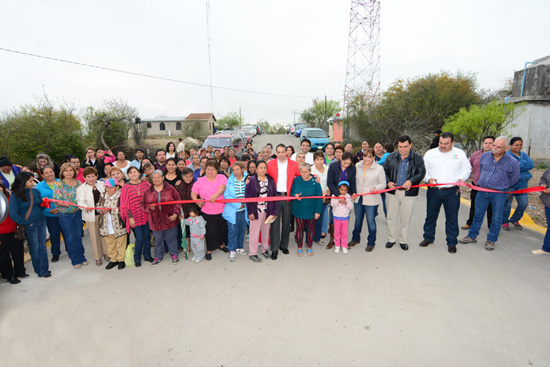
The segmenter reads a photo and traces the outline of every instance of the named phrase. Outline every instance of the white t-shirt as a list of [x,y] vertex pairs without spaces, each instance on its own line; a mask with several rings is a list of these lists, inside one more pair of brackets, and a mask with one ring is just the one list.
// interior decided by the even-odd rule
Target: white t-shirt
[[179,142],[181,143],[178,143],[176,151],[179,152],[183,151],[185,150],[185,146],[183,142]]

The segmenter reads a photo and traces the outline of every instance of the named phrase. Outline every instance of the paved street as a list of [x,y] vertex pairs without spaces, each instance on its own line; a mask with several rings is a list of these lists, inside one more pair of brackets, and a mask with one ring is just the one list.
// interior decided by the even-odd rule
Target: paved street
[[[213,261],[197,264],[182,260],[176,266],[165,260],[160,266],[106,270],[93,264],[75,271],[64,252],[59,262],[50,265],[53,275],[50,279],[37,278],[28,262],[27,271],[31,276],[15,286],[3,281],[0,285],[0,354],[3,366],[387,366],[548,366],[550,355],[547,342],[550,338],[550,286],[546,281],[550,274],[550,257],[532,255],[530,251],[541,247],[543,235],[528,230],[504,232],[492,253],[484,249],[486,225],[482,229],[478,244],[458,246],[458,254],[448,254],[444,239],[444,219],[439,218],[436,243],[426,248],[419,248],[426,209],[425,193],[421,190],[410,231],[410,250],[406,252],[395,246],[391,249],[384,248],[386,228],[383,216],[378,217],[378,237],[376,249],[371,254],[364,251],[366,238],[346,255],[317,247],[313,257],[295,255],[296,244],[291,235],[290,255],[280,255],[277,261],[265,260],[257,265],[243,256],[233,263],[220,251],[213,252]],[[299,145],[299,139],[289,136],[264,136],[255,137],[254,148],[258,151],[266,142]],[[465,222],[469,208],[462,206],[459,215],[461,225]],[[85,236],[86,254],[91,261],[89,238]]]

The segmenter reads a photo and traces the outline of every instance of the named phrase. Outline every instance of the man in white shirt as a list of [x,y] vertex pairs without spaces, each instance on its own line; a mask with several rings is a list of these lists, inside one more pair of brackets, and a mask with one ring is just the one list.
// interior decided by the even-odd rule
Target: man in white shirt
[[177,147],[176,150],[178,153],[182,151],[185,151],[185,146],[183,142],[182,138],[178,138],[178,142],[179,142]]
[[[310,152],[311,146],[311,141],[305,137],[304,141],[303,139],[300,146],[302,151],[305,155],[305,162],[309,164],[314,165],[314,162],[313,153]],[[291,157],[292,160],[296,161],[296,157],[297,153],[294,153]]]
[[454,135],[448,131],[440,135],[438,148],[432,149],[425,153],[424,160],[426,171],[426,175],[424,179],[428,184],[441,183],[452,183],[448,185],[437,186],[428,188],[427,197],[427,213],[424,228],[424,239],[420,244],[421,247],[426,247],[434,242],[435,238],[437,220],[442,203],[445,211],[446,221],[446,240],[449,253],[456,253],[457,238],[459,233],[458,220],[458,213],[460,205],[460,194],[459,187],[452,184],[455,183],[460,183],[467,179],[471,173],[471,167],[468,159],[465,153],[461,150],[454,147]]

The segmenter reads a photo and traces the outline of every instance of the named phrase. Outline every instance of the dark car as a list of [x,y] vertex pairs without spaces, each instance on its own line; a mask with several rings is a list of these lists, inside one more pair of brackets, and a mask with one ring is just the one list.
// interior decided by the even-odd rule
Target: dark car
[[245,143],[242,138],[240,134],[227,134],[217,134],[208,136],[201,147],[206,149],[209,145],[213,146],[214,150],[219,150],[223,153],[224,147],[233,147],[235,150],[236,156],[240,158],[245,147]]

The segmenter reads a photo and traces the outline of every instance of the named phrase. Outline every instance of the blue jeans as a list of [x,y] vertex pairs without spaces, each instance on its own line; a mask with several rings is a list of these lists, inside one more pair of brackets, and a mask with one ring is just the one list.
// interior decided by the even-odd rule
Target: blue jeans
[[352,235],[352,241],[360,242],[360,235],[362,230],[363,222],[363,218],[366,217],[367,227],[368,225],[369,234],[367,238],[367,246],[375,246],[377,228],[376,227],[375,217],[376,217],[378,210],[378,205],[362,205],[362,198],[360,198],[359,202],[354,204],[355,217],[355,221],[354,228]]
[[[505,204],[502,224],[505,224],[509,222],[513,223],[517,222],[522,218],[525,211],[528,205],[528,194],[527,193],[523,194],[507,194],[508,199]],[[514,213],[510,219],[510,216],[512,203],[514,196],[516,199],[518,204],[516,209]]]
[[325,215],[328,204],[323,203],[321,211],[320,216],[315,222],[315,227],[314,242],[318,242],[321,240],[321,236],[324,220]]
[[458,242],[457,238],[459,234],[458,217],[458,213],[460,205],[460,193],[457,187],[445,190],[441,190],[436,188],[428,188],[427,193],[427,213],[424,225],[424,232],[423,239],[431,243],[435,241],[436,226],[439,213],[442,205],[443,205],[446,219],[445,223],[446,241],[448,246],[456,246]]
[[133,228],[134,234],[136,238],[134,258],[134,263],[141,263],[141,257],[143,253],[143,259],[147,260],[151,259],[150,241],[151,239],[150,233],[150,229],[148,223],[143,224],[145,225],[137,226]]
[[27,239],[28,243],[33,267],[36,274],[41,277],[46,275],[50,272],[48,268],[48,263],[46,243],[46,222],[43,218],[36,222],[35,222],[30,225],[25,227]]
[[236,223],[232,224],[227,220],[228,232],[228,247],[229,251],[236,251],[236,249],[243,249],[244,237],[245,237],[247,224],[245,216],[245,211],[236,211]]
[[79,210],[74,213],[58,213],[59,220],[64,236],[65,243],[69,257],[73,266],[86,262],[85,251],[82,242],[82,218],[81,211]]
[[329,224],[329,210],[328,205],[327,203],[327,208],[325,209],[323,217],[322,230],[321,232],[326,234],[328,230]]
[[545,211],[547,223],[547,227],[546,236],[545,234],[542,250],[543,250],[547,252],[550,252],[550,208],[545,206]]
[[177,236],[177,231],[176,227],[166,230],[156,231],[152,231],[155,238],[155,258],[163,259],[165,252],[163,244],[166,242],[166,246],[168,247],[168,251],[171,256],[178,255]]
[[488,241],[496,242],[501,228],[502,218],[505,204],[508,195],[503,193],[493,193],[480,191],[477,195],[476,200],[476,211],[472,225],[469,230],[468,236],[471,238],[477,238],[482,223],[489,204],[491,204],[493,209],[493,215],[489,233],[487,237]]
[[[57,256],[61,254],[60,242],[62,233],[62,231],[58,216],[51,217],[45,216],[46,220],[46,224],[50,235],[51,249],[51,254]],[[66,249],[66,244],[65,247]]]

